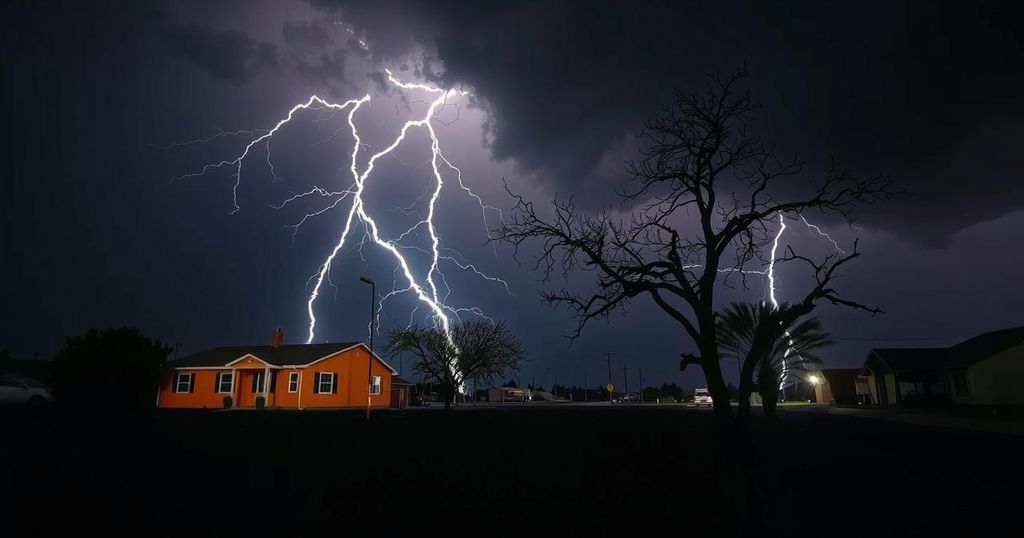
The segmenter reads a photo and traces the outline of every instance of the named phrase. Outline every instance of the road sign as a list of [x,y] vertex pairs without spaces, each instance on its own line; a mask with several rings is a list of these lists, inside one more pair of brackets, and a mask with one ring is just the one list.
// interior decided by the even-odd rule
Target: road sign
[[612,383],[608,383],[605,388],[606,388],[609,393],[614,391],[614,386]]

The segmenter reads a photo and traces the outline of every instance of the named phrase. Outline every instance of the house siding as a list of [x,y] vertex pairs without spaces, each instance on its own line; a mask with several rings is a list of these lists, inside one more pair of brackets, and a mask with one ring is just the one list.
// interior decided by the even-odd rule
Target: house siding
[[[229,372],[231,369],[217,370],[190,370],[185,369],[165,371],[165,376],[160,386],[159,407],[164,408],[222,408],[224,394],[215,392],[215,386],[218,372]],[[189,393],[174,393],[178,373],[194,373],[193,390]]]
[[[334,354],[307,367],[284,367],[271,369],[272,392],[267,395],[267,406],[281,408],[323,408],[366,407],[369,388],[367,365],[371,355],[367,348],[360,346]],[[159,408],[222,408],[224,394],[215,392],[218,372],[232,372],[231,366],[220,369],[167,369],[160,387]],[[252,394],[252,379],[259,372],[268,367],[265,362],[249,357],[233,365],[236,376],[232,396],[237,407],[253,407],[257,394]],[[371,406],[375,408],[385,408],[391,405],[391,380],[393,374],[389,367],[375,357],[372,361],[372,374],[381,377],[382,387],[381,394],[371,396]],[[336,374],[337,391],[331,393],[314,393],[318,372],[328,372]],[[174,393],[174,384],[178,373],[195,373],[194,391],[188,393]],[[289,372],[300,372],[299,390],[295,393],[288,393]]]
[[968,368],[968,379],[971,403],[978,405],[1024,405],[1024,343],[1007,349],[973,365]]

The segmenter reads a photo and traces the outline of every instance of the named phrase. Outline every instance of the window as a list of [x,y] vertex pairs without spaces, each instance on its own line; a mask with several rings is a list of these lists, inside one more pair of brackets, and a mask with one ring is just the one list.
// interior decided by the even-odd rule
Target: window
[[953,372],[953,379],[955,394],[958,396],[964,396],[968,395],[968,384],[965,370],[957,370]]
[[262,393],[264,390],[264,371],[261,370],[256,372],[256,375],[253,376],[252,387],[252,393]]
[[381,394],[382,386],[382,380],[381,376],[371,376],[370,393],[372,395],[377,395]]
[[194,373],[179,373],[176,378],[175,389],[175,393],[185,393],[192,392],[193,380]]
[[288,393],[294,393],[298,391],[299,376],[299,372],[290,372],[289,376],[288,387]]
[[222,372],[218,373],[217,382],[217,393],[233,393],[233,372]]
[[327,372],[319,372],[318,388],[317,393],[334,393],[336,374]]

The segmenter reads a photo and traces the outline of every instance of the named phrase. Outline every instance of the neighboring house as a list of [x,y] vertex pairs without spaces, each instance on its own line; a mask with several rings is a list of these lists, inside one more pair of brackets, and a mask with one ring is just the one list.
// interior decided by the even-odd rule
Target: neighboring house
[[872,349],[866,359],[861,373],[868,378],[868,390],[873,404],[901,406],[913,400],[947,400],[953,403],[972,405],[1024,405],[1024,326],[982,334],[948,348],[890,348]]
[[391,390],[390,407],[398,409],[406,409],[410,404],[412,383],[398,376],[393,376],[391,382]]
[[863,380],[866,384],[866,379],[862,377],[860,369],[824,369],[811,372],[811,376],[817,376],[818,381],[815,385],[815,402],[820,403],[826,403],[832,405],[855,405],[859,404],[858,391],[858,381]]
[[498,388],[492,388],[488,389],[488,395],[487,400],[490,402],[523,402],[530,401],[532,397],[532,391],[525,389],[514,387],[502,387]]
[[[366,407],[369,399],[371,407],[387,407],[391,405],[393,379],[396,371],[361,342],[282,345],[283,336],[276,330],[271,345],[219,347],[169,362],[165,365],[157,400],[158,408],[222,408],[225,396],[231,396],[234,407],[256,407],[257,397],[263,396],[266,408],[312,408]],[[372,377],[368,379],[368,365],[371,365]]]

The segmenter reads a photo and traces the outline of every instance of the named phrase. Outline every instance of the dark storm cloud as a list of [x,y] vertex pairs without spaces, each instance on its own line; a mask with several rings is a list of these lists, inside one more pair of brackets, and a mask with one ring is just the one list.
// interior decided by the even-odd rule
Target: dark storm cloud
[[276,45],[266,42],[257,42],[244,33],[233,31],[217,31],[211,28],[193,24],[171,26],[165,29],[162,36],[164,42],[172,52],[215,77],[237,85],[245,84],[251,79],[253,72],[266,68],[274,68],[278,67]]
[[291,46],[304,47],[321,48],[326,46],[333,42],[326,25],[323,21],[302,21],[290,22],[284,22],[282,29],[282,34],[286,43]]
[[599,204],[608,184],[622,176],[607,165],[611,157],[627,154],[631,135],[668,100],[672,87],[696,88],[708,73],[725,72],[744,64],[750,69],[749,87],[764,105],[759,127],[788,154],[798,153],[809,162],[808,173],[817,173],[830,156],[862,173],[889,172],[913,197],[866,212],[865,224],[892,230],[920,244],[942,246],[956,230],[1024,208],[1024,189],[1019,142],[1024,136],[1024,58],[1021,41],[1021,8],[1012,2],[835,6],[817,2],[781,5],[662,2],[639,2],[626,9],[619,2],[483,4],[469,6],[447,2],[336,2],[317,0],[314,5],[333,12],[365,34],[377,58],[396,59],[418,46],[443,65],[443,81],[470,84],[490,112],[489,136],[494,159],[510,159],[553,191],[586,193],[584,200]]
[[294,67],[295,73],[308,82],[324,88],[335,88],[345,80],[345,58],[348,52],[343,49],[337,49],[332,53],[322,52],[315,61],[298,60]]

